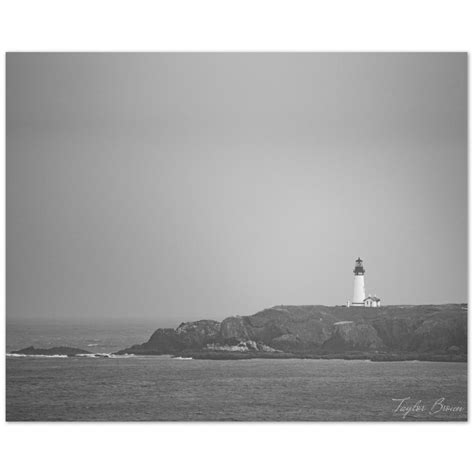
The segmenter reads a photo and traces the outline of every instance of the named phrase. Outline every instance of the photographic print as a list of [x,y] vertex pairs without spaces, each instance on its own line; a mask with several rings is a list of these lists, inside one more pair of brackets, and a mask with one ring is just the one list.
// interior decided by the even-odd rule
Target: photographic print
[[467,53],[17,53],[6,54],[6,421],[468,421],[467,393],[468,237]]

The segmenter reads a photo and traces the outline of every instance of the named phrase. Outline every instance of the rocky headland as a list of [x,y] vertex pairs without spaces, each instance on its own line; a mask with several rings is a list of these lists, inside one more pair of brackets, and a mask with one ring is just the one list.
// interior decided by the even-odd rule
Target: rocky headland
[[376,308],[312,306],[278,306],[263,310],[251,316],[231,316],[220,322],[207,319],[180,324],[176,329],[157,329],[146,342],[121,350],[116,354],[157,355],[166,354],[204,359],[281,358],[324,358],[367,359],[376,361],[401,360],[467,361],[467,304],[447,304],[443,305],[407,305]]

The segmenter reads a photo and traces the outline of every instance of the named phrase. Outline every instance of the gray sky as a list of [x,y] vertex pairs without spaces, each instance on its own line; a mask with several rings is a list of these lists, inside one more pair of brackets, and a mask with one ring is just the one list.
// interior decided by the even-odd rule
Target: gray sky
[[351,297],[353,260],[361,255],[366,266],[366,291],[381,297],[383,304],[467,302],[467,54],[7,54],[7,319],[114,320],[156,321],[158,325],[174,325],[182,321],[251,313],[276,304],[343,304]]

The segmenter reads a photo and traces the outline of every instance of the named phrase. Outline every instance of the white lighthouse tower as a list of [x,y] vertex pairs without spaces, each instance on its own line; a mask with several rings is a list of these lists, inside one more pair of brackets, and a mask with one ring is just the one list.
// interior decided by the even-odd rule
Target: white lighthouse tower
[[362,264],[362,259],[361,261],[360,257],[356,260],[356,264],[353,272],[354,274],[353,295],[352,302],[352,306],[364,306],[365,294],[365,290],[364,275],[365,271]]

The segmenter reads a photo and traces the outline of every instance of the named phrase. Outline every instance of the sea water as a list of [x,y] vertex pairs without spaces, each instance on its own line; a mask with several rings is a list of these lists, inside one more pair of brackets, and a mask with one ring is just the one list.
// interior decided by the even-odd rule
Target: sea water
[[[467,363],[411,362],[377,362],[330,360],[268,360],[262,359],[225,361],[181,359],[164,356],[135,356],[113,358],[7,357],[7,369],[6,416],[8,421],[20,420],[147,421],[169,420],[222,421],[355,421],[359,420],[376,421],[467,420]],[[442,410],[441,406],[459,409]]]

